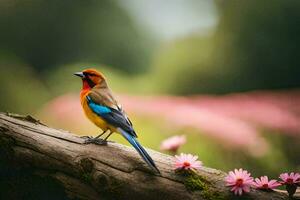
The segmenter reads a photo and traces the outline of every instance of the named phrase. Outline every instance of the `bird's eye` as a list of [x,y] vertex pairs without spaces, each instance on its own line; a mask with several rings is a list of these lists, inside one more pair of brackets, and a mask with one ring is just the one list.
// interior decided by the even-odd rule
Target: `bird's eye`
[[94,76],[98,76],[96,74],[84,72],[85,77],[86,76],[90,76],[90,77]]

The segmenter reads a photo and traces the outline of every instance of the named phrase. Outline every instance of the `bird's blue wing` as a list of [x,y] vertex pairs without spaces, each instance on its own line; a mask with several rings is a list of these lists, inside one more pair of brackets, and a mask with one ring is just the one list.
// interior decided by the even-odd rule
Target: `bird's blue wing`
[[102,116],[104,114],[110,113],[111,111],[111,109],[109,107],[97,104],[92,101],[92,99],[88,96],[87,95],[87,100],[88,104],[92,111],[98,115]]
[[98,104],[93,101],[91,97],[87,96],[87,100],[88,104],[92,111],[102,118],[103,119],[109,124],[117,128],[121,128],[131,134],[135,137],[137,137],[137,136],[132,126],[128,121],[127,117],[120,111],[110,107]]

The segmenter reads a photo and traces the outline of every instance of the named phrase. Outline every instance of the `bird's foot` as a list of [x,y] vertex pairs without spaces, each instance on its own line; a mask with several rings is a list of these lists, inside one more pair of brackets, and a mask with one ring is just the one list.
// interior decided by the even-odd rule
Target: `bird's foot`
[[94,144],[103,145],[107,145],[107,141],[100,138],[87,137],[87,139],[85,139],[84,144]]

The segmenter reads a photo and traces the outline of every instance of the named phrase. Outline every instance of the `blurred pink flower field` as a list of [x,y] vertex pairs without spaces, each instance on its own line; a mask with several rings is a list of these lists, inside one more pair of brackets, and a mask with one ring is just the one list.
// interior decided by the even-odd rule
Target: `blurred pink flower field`
[[[289,91],[262,91],[216,96],[202,95],[187,97],[165,96],[140,96],[120,95],[119,100],[127,112],[131,115],[143,116],[150,118],[161,118],[167,126],[176,129],[193,128],[199,132],[215,139],[225,146],[231,148],[244,148],[250,151],[254,155],[259,156],[265,154],[268,150],[268,143],[260,133],[264,130],[274,130],[279,133],[294,136],[300,136],[300,91],[295,90]],[[41,109],[40,114],[45,121],[50,121],[62,128],[67,128],[72,131],[80,131],[83,127],[90,128],[91,124],[85,118],[81,109],[78,95],[72,94],[67,94],[56,98],[49,102]],[[188,134],[188,132],[183,131],[183,134]]]

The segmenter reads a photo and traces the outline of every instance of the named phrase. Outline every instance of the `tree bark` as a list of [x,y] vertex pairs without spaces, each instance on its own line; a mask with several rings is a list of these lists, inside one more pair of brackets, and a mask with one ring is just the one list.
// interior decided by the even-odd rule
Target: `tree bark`
[[[0,199],[6,194],[12,199],[35,199],[29,196],[41,197],[40,199],[143,199],[185,199],[209,199],[213,200],[222,199],[237,199],[224,184],[225,172],[205,167],[200,170],[192,177],[188,175],[174,173],[174,158],[170,156],[147,149],[161,171],[161,175],[154,174],[141,159],[134,149],[115,143],[109,143],[105,147],[93,144],[84,144],[83,139],[66,131],[50,128],[29,116],[25,117],[13,114],[0,113],[0,181]],[[252,189],[250,193],[244,195],[238,199],[254,199],[265,200],[269,199],[278,200],[288,199],[287,195],[280,192],[265,192]]]

